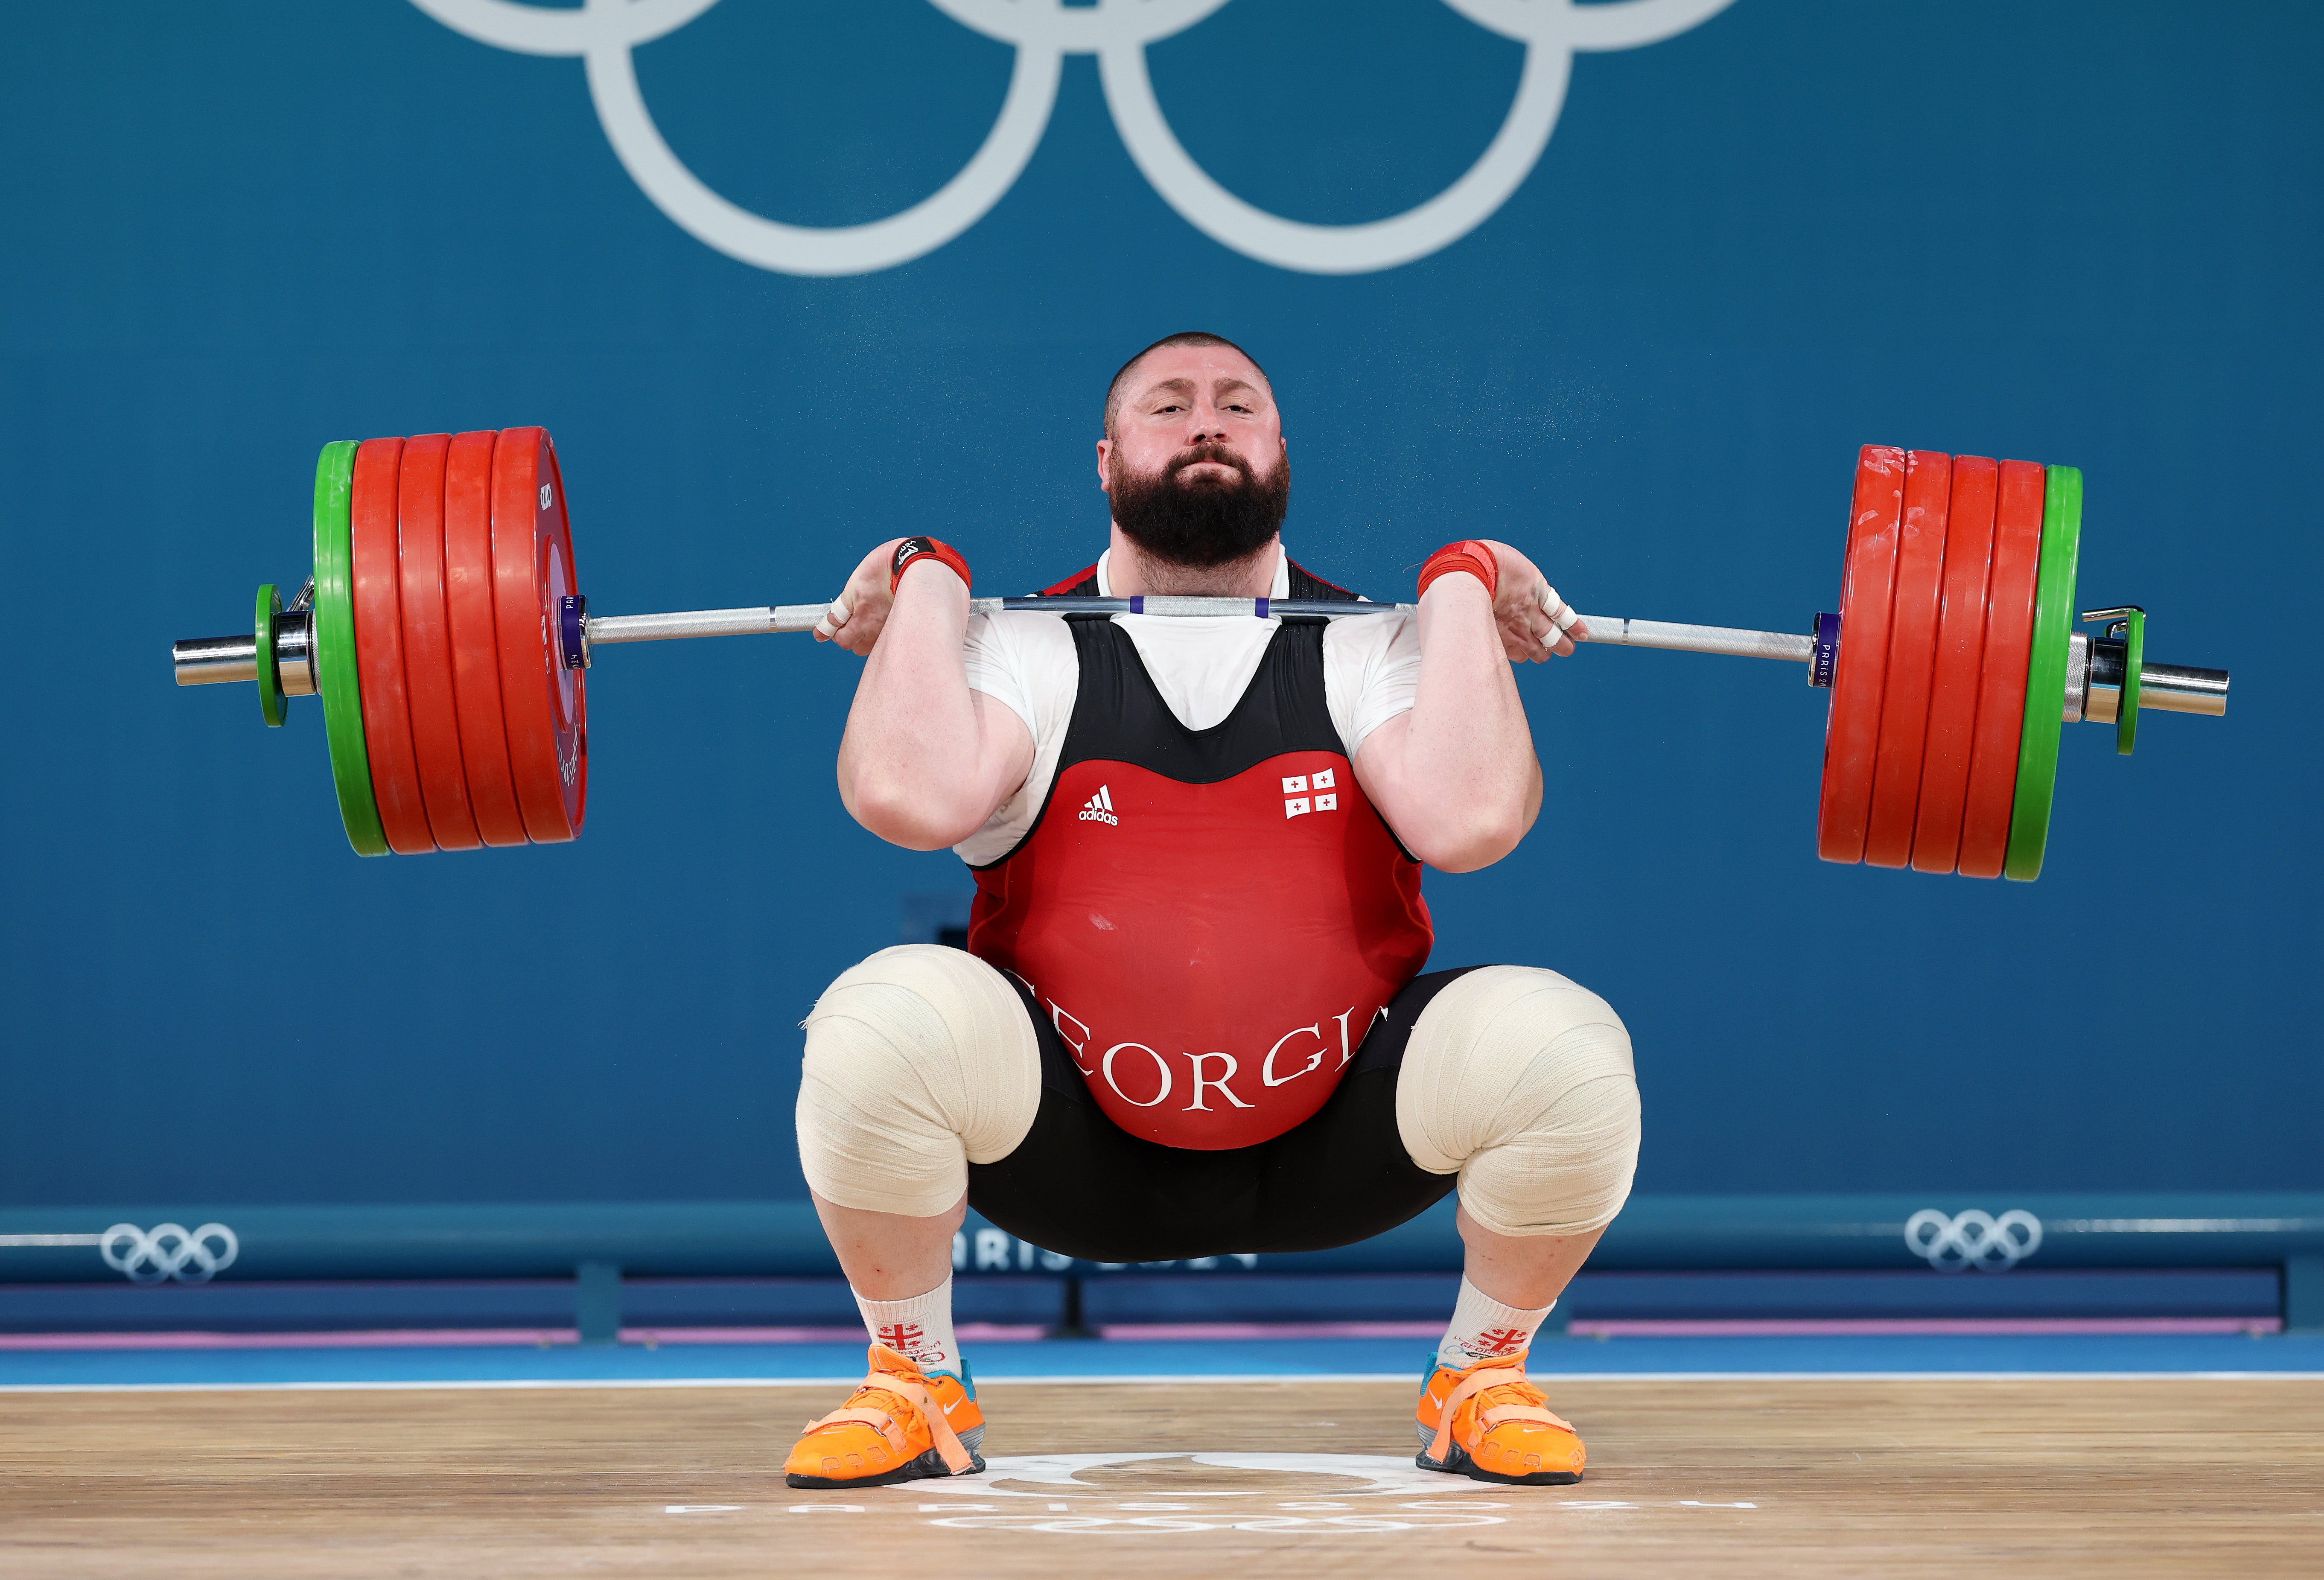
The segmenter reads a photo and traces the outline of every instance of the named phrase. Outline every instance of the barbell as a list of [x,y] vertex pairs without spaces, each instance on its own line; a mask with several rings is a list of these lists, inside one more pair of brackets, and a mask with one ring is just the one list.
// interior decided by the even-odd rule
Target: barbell
[[[585,680],[597,648],[670,638],[811,631],[827,606],[816,604],[617,616],[591,614],[578,589],[564,488],[550,436],[538,427],[326,444],[314,478],[312,576],[288,609],[272,583],[258,588],[253,633],[173,644],[178,685],[254,680],[265,724],[281,725],[290,697],[319,697],[342,824],[355,852],[368,855],[561,842],[577,837],[585,818],[588,753]],[[1868,445],[1856,465],[1840,604],[1804,635],[1585,614],[1590,643],[1801,661],[1812,685],[1831,691],[1818,814],[1818,855],[1828,861],[2030,881],[2039,873],[2049,829],[2062,724],[2114,723],[2118,753],[2131,753],[2142,710],[2224,715],[2228,674],[2146,661],[2144,610],[2131,605],[2081,614],[2105,628],[2095,637],[2072,629],[2083,490],[2079,469]],[[972,610],[1173,616],[1410,617],[1417,605],[1151,596],[971,598]]]

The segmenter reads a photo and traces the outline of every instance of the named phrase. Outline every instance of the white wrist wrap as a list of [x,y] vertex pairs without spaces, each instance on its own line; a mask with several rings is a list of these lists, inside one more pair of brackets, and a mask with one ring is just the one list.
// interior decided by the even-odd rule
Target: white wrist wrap
[[966,1163],[990,1163],[1010,1155],[1031,1127],[1039,1102],[1041,1067],[1034,1028],[1021,999],[1001,972],[961,950],[932,945],[907,945],[882,950],[834,981],[807,1019],[802,1079],[796,1113],[802,1170],[816,1193],[845,1207],[929,1217],[948,1211],[966,1193]]
[[1461,1206],[1485,1228],[1505,1235],[1572,1235],[1600,1228],[1616,1215],[1629,1193],[1639,1140],[1639,1107],[1628,1030],[1605,1001],[1552,971],[1528,967],[1489,966],[1468,973],[1438,993],[1418,1019],[1405,1053],[1396,1095],[1399,1134],[1412,1160],[1430,1173],[1458,1172]]

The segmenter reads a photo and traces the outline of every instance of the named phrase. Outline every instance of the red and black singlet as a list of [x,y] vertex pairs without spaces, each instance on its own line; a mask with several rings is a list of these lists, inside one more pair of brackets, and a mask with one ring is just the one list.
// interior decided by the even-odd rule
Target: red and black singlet
[[[1027,983],[1059,1030],[1100,1106],[1125,1131],[1166,1145],[1203,1150],[1248,1147],[1287,1132],[1323,1104],[1374,1019],[1424,965],[1434,939],[1419,870],[1363,794],[1326,706],[1322,620],[1284,620],[1234,709],[1212,729],[1190,730],[1173,715],[1127,632],[1109,618],[1069,617],[1080,673],[1073,711],[1048,795],[1029,832],[1003,857],[977,870],[968,949]],[[1351,598],[1292,565],[1294,599]],[[1087,574],[1047,591],[1094,594],[1095,577]]]

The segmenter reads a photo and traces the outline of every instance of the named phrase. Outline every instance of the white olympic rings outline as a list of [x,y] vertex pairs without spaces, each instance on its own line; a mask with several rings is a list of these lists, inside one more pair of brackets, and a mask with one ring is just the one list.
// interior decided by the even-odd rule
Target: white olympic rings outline
[[2029,1212],[2014,1208],[1996,1216],[1973,1208],[1952,1217],[1937,1209],[1921,1209],[1907,1219],[1903,1234],[1909,1248],[1941,1270],[1956,1270],[1973,1265],[1986,1270],[2005,1271],[2038,1250],[2044,1235],[2040,1219]]
[[737,260],[774,272],[816,277],[868,273],[909,262],[949,243],[982,217],[1018,179],[1047,129],[1065,54],[1097,55],[1105,99],[1131,159],[1160,195],[1188,222],[1227,247],[1283,269],[1329,275],[1368,273],[1406,264],[1450,245],[1497,211],[1530,173],[1555,128],[1576,52],[1623,50],[1660,42],[1697,26],[1734,0],[1443,0],[1468,20],[1526,46],[1518,89],[1499,133],[1473,166],[1434,199],[1387,219],[1341,226],[1290,221],[1250,205],[1219,185],[1184,149],[1163,114],[1147,69],[1146,45],[1194,26],[1228,0],[1107,0],[1069,7],[1061,0],[930,0],[955,22],[1018,50],[1000,115],[975,156],[937,191],[907,209],[867,224],[824,227],[787,225],[742,208],[703,184],[667,144],[643,101],[632,51],[694,21],[718,0],[587,0],[578,8],[549,8],[512,0],[411,0],[422,12],[474,40],[520,53],[583,57],[592,99],[609,142],[632,178],[665,215],[700,241]]
[[190,1232],[176,1223],[161,1224],[149,1233],[134,1224],[121,1223],[109,1227],[98,1239],[100,1253],[106,1264],[138,1284],[153,1284],[174,1279],[182,1283],[203,1283],[235,1261],[239,1250],[238,1236],[226,1224],[210,1221]]

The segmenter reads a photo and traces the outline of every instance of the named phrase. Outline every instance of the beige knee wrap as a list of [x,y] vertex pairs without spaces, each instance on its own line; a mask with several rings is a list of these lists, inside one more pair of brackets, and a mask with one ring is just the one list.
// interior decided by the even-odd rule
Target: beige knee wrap
[[1031,1126],[1039,1102],[1040,1073],[1036,1033],[1020,998],[1000,971],[960,950],[928,944],[886,948],[844,974],[821,996],[808,1020],[796,1123],[803,1170],[814,1191],[842,1206],[928,1217],[946,1211],[965,1194],[967,1162],[993,1162],[1012,1151]]
[[1440,992],[1421,1014],[1406,1048],[1397,1090],[1397,1120],[1405,1148],[1419,1168],[1436,1173],[1459,1172],[1459,1198],[1470,1216],[1489,1230],[1507,1235],[1576,1234],[1601,1227],[1615,1216],[1628,1195],[1639,1141],[1639,1109],[1628,1030],[1605,1001],[1552,971],[1495,966],[1471,972]]

